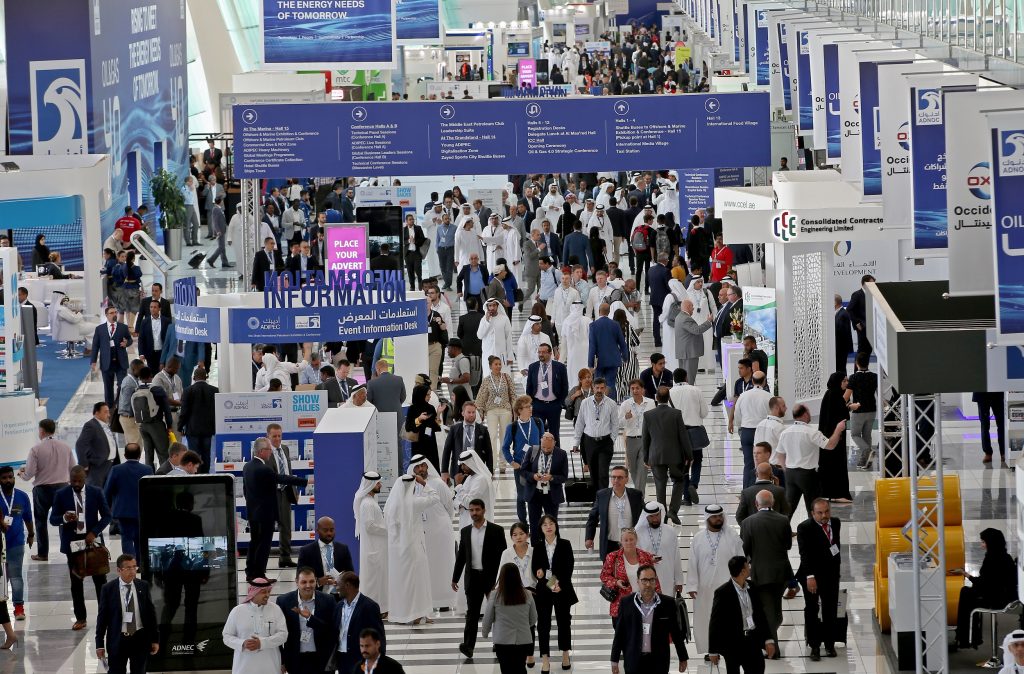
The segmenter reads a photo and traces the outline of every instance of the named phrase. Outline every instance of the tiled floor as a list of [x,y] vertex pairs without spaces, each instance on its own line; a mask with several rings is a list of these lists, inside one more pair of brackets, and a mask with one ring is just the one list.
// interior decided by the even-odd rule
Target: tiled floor
[[[873,604],[872,565],[874,557],[874,475],[851,469],[851,484],[856,502],[851,506],[835,506],[834,514],[844,520],[844,585],[850,593],[850,643],[839,649],[840,658],[811,663],[802,645],[802,598],[786,602],[784,624],[781,633],[783,659],[768,663],[767,672],[822,672],[884,674],[891,672],[879,641],[890,637],[877,634],[872,617]],[[80,674],[103,671],[94,653],[92,632],[74,633],[68,629],[73,620],[65,582],[65,568],[59,555],[52,555],[49,564],[27,562],[28,621],[16,624],[24,640],[15,653],[0,653],[0,674],[19,672],[74,672]],[[1020,545],[1013,533],[1016,509],[1011,471],[982,466],[976,422],[956,421],[951,413],[943,426],[947,467],[960,473],[968,546],[968,565],[978,566],[982,559],[976,536],[984,527],[995,526],[1007,532],[1012,554],[1018,554]],[[606,602],[598,595],[598,555],[583,550],[583,527],[588,509],[579,505],[563,509],[562,531],[577,551],[575,579],[582,600],[574,609],[574,669],[578,672],[607,671],[611,629]],[[478,644],[476,661],[466,665],[457,651],[462,629],[462,618],[445,614],[432,625],[417,627],[388,625],[389,654],[403,663],[408,674],[491,674],[498,671],[486,639]],[[707,425],[713,444],[705,453],[704,474],[701,485],[702,503],[719,502],[730,513],[734,512],[740,487],[742,462],[737,436],[726,436],[723,408],[714,408]],[[87,378],[60,421],[59,434],[72,442],[102,389],[99,379]],[[506,526],[514,519],[514,486],[509,475],[497,481],[496,521]],[[680,551],[685,567],[690,537],[701,525],[703,507],[684,508]],[[973,652],[956,656],[950,671],[970,671],[982,654]],[[715,389],[713,374],[702,374],[697,382],[708,399]],[[203,280],[208,292],[224,291],[231,282],[225,278]],[[642,336],[640,360],[643,364],[654,345],[648,328]],[[282,573],[278,591],[290,590],[289,573]],[[513,325],[516,335],[521,331],[524,317],[515,311]],[[690,660],[690,671],[702,671],[700,660]],[[95,601],[89,603],[90,617],[95,615]],[[116,554],[119,545],[115,538],[112,551]],[[653,494],[653,483],[649,482],[648,494]],[[350,513],[331,513],[346,518]]]

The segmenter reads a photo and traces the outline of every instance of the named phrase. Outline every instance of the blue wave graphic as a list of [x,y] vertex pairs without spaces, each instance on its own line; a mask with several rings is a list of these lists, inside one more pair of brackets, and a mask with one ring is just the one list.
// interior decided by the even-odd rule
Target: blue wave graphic
[[863,175],[864,191],[864,195],[874,195],[881,194],[881,168],[880,163],[870,162],[870,160],[865,160]]
[[998,309],[999,313],[999,324],[1000,334],[1005,335],[1019,333],[1024,333],[1024,290],[1019,283],[1006,284],[1000,282],[999,287]]
[[930,209],[915,209],[913,214],[914,230],[914,244],[917,249],[947,248],[947,241],[948,220],[946,210]]
[[435,39],[440,37],[440,19],[437,0],[403,0],[396,8],[396,35],[398,39]]

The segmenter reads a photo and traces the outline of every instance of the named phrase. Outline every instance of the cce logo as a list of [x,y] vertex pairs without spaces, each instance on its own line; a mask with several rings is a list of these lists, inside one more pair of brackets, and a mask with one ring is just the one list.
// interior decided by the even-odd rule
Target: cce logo
[[789,242],[797,237],[797,225],[798,219],[797,215],[788,211],[783,211],[773,219],[773,233],[775,238],[783,242]]

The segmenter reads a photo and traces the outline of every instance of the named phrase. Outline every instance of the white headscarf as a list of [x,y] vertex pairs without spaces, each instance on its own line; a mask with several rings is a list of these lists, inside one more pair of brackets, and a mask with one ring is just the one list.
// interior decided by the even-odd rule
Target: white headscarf
[[[520,341],[528,335],[531,334],[531,329],[534,324],[542,324],[542,321],[539,316],[531,315],[525,323],[522,331],[518,341]],[[539,334],[544,334],[542,330]],[[532,320],[536,318],[536,321]]]
[[413,544],[413,532],[423,533],[422,526],[415,526],[419,521],[414,512],[415,487],[416,483],[414,476],[406,474],[402,476],[393,486],[389,494],[383,511],[388,533],[389,541],[396,541],[404,550]]
[[682,282],[677,279],[673,278],[668,283],[670,291],[675,298],[676,302],[680,302],[687,297],[687,293],[686,288]]
[[361,500],[365,497],[369,496],[376,485],[381,482],[381,475],[374,471],[363,473],[359,487],[356,492],[353,499],[353,512],[355,523],[355,534],[358,539],[360,535],[360,528],[359,515]]
[[459,455],[459,464],[466,464],[475,474],[479,475],[488,476],[490,472],[484,462],[474,450],[468,450]]
[[1004,653],[1003,657],[1004,667],[1000,670],[1000,674],[1014,674],[1016,661],[1009,648],[1012,643],[1024,642],[1024,630],[1017,629],[1008,634],[1004,639],[1002,646]]
[[428,482],[432,479],[436,479],[440,480],[440,475],[431,462],[423,455],[418,454],[412,457],[406,475],[414,475],[413,469],[420,464],[426,464],[428,469]]

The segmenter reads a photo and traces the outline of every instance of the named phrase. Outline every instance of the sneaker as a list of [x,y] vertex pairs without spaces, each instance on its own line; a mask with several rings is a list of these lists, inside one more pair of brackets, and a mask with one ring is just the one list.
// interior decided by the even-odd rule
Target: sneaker
[[19,621],[23,621],[26,619],[25,612],[23,604],[15,604],[14,609],[14,614],[15,620]]

